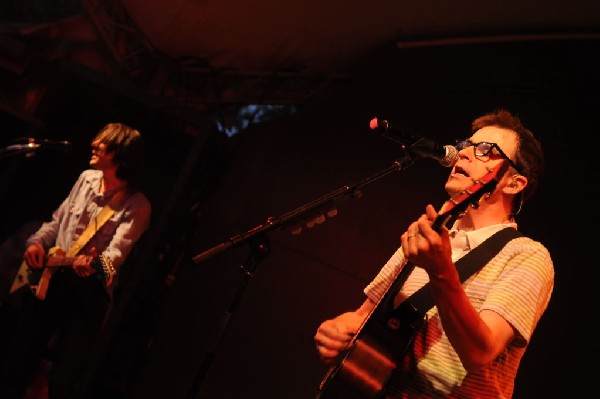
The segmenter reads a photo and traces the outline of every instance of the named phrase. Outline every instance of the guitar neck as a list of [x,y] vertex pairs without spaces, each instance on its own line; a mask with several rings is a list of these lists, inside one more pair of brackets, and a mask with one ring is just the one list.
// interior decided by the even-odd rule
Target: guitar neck
[[[396,296],[416,266],[409,260],[400,271],[362,324],[352,340],[340,354],[338,362],[331,366],[320,385],[318,399],[352,398],[369,399],[381,398],[394,370],[410,348],[415,337],[425,321],[425,314],[407,299],[396,308],[394,301]],[[476,207],[485,194],[494,191],[497,182],[496,176],[503,174],[508,166],[508,162],[503,162],[481,178],[455,198],[450,199],[445,205],[445,212],[439,213],[431,228],[439,232],[443,228],[452,223],[471,206]]]
[[45,267],[72,267],[74,261],[78,258],[74,257],[52,256],[51,256],[46,260]]

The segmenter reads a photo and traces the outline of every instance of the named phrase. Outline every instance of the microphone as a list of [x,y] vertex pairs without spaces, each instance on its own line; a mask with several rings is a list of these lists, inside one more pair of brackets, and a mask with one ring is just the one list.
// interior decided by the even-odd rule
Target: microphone
[[45,140],[40,140],[39,143],[41,149],[48,149],[59,150],[67,152],[70,152],[72,149],[72,144],[70,141],[62,140],[51,140],[43,139]]
[[34,151],[40,147],[40,144],[29,143],[27,144],[15,144],[5,147],[5,151],[24,151],[22,152],[30,151]]
[[375,117],[370,122],[370,128],[377,133],[386,138],[390,139],[399,143],[414,155],[422,157],[429,157],[437,160],[443,167],[452,167],[458,161],[458,152],[454,145],[442,145],[432,140],[412,133],[404,129],[392,125],[389,121]]
[[13,144],[6,147],[4,151],[34,152],[32,151],[49,149],[52,150],[59,150],[67,152],[71,151],[72,147],[72,143],[68,141],[64,140],[61,141],[57,140],[49,140],[45,139],[41,140],[31,138],[27,140],[27,143]]

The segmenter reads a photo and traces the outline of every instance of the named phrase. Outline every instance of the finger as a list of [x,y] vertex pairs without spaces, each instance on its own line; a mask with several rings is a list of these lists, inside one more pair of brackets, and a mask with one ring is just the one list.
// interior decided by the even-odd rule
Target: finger
[[319,336],[319,341],[322,342],[328,346],[331,346],[332,343],[344,342],[348,340],[351,336],[349,332],[345,330],[341,330],[339,326],[334,326],[334,327],[322,330]]
[[418,220],[415,222],[411,223],[411,224],[407,230],[407,239],[411,239],[416,237],[419,233],[419,231]]
[[409,233],[407,237],[409,245],[412,247],[415,246],[419,239],[421,235],[421,233],[420,228],[419,228],[417,223],[415,221],[415,228],[409,231]]
[[409,234],[410,234],[408,230],[401,235],[401,245],[403,248],[403,249],[407,250],[408,248]]
[[344,340],[342,341],[324,336],[321,336],[315,339],[315,343],[318,348],[323,351],[339,351],[343,349],[347,344],[348,340]]
[[337,358],[339,354],[339,352],[331,351],[326,351],[328,350],[323,351],[319,350],[319,356],[321,360],[325,365],[329,365],[333,363]]
[[338,322],[331,320],[333,321],[324,324],[318,329],[317,340],[322,342],[328,346],[334,345],[336,347],[340,345],[344,345],[346,343],[354,336],[355,332],[353,328],[343,323]]
[[416,251],[416,245],[418,229],[416,222],[413,222],[408,228],[405,233],[401,236],[401,242],[404,254],[407,258]]
[[319,349],[319,355],[322,361],[326,364],[330,364],[334,362],[336,360],[340,353],[340,351],[335,350],[323,349]]
[[435,231],[432,226],[432,223],[429,218],[429,215],[423,215],[419,220],[419,230],[422,237],[429,242],[433,242],[439,238],[438,232]]
[[42,255],[36,252],[31,255],[30,260],[34,267],[40,267],[43,265],[42,256]]
[[446,241],[447,239],[449,242],[450,236],[449,231],[447,227],[443,226],[440,230],[439,234],[442,240]]
[[431,227],[431,223],[427,215],[423,214],[418,220],[417,222],[418,226],[418,232],[421,236],[425,236],[432,230]]
[[438,214],[433,205],[430,204],[426,206],[426,214],[429,220],[433,222],[436,218],[437,218]]

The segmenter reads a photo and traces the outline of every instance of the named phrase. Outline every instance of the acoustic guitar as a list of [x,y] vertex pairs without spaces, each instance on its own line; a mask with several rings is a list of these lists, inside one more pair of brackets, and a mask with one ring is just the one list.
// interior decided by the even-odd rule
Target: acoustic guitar
[[[348,399],[377,399],[383,396],[392,374],[410,347],[417,333],[425,321],[424,315],[410,303],[410,297],[398,306],[394,308],[394,299],[415,266],[409,261],[390,285],[381,299],[367,317],[353,338],[341,353],[336,363],[331,366],[320,384],[316,398],[321,399],[343,398]],[[432,226],[438,232],[443,227],[451,226],[470,206],[477,207],[485,194],[493,192],[498,182],[497,177],[502,175],[508,167],[508,162],[503,162],[479,179],[456,198],[451,199],[443,212],[438,215]]]

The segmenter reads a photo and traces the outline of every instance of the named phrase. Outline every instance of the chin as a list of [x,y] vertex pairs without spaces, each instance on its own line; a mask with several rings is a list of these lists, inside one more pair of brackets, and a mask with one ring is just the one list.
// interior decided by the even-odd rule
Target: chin
[[446,192],[448,193],[451,198],[456,196],[461,193],[465,190],[464,184],[459,183],[461,182],[449,180],[446,184],[445,187]]

